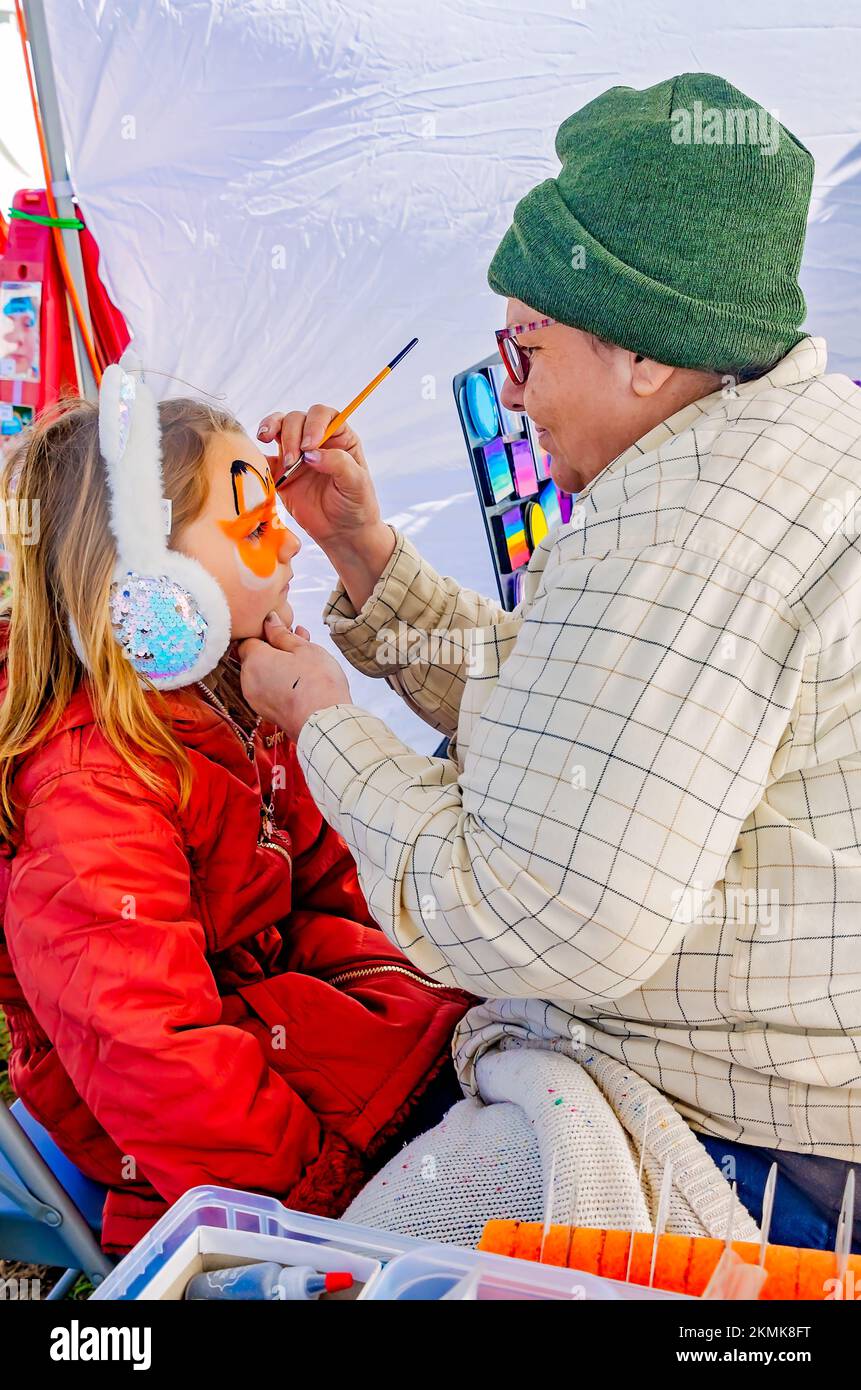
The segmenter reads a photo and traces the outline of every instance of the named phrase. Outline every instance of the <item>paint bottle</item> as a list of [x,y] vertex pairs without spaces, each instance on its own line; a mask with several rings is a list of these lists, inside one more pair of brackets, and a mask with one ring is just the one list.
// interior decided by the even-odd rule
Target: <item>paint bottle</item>
[[191,1279],[185,1290],[185,1299],[196,1301],[206,1300],[309,1301],[316,1300],[322,1294],[348,1289],[353,1285],[352,1274],[340,1272],[321,1273],[310,1267],[285,1267],[272,1261],[250,1264],[202,1272]]

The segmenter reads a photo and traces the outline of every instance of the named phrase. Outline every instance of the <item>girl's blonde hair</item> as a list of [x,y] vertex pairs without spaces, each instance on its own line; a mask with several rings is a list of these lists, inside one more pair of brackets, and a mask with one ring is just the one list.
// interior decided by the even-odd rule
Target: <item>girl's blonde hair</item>
[[[105,467],[99,451],[98,407],[87,400],[69,396],[42,414],[9,457],[0,475],[0,492],[7,521],[26,500],[33,516],[38,501],[38,528],[25,537],[18,526],[7,526],[6,544],[11,557],[6,695],[0,708],[0,835],[8,837],[15,830],[16,812],[12,786],[16,759],[38,747],[51,734],[84,674],[69,635],[69,618],[84,635],[91,665],[87,680],[96,721],[108,740],[149,787],[165,786],[151,760],[166,759],[179,776],[180,806],[186,803],[191,787],[191,768],[185,749],[173,734],[165,698],[145,688],[114,637],[109,615],[109,591],[117,554],[109,522],[109,503]],[[185,397],[160,403],[164,494],[172,500],[171,540],[202,512],[210,484],[204,462],[207,441],[220,432],[243,432],[231,413]],[[233,709],[242,704],[235,662],[223,661],[210,685]]]

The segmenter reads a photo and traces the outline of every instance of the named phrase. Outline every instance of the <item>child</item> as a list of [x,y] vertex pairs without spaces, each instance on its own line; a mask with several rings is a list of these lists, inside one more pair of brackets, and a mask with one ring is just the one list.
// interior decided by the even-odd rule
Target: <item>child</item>
[[[292,1207],[337,1216],[400,1142],[427,1127],[460,1092],[453,1079],[449,1040],[471,997],[425,979],[390,943],[371,919],[345,842],[323,821],[305,785],[291,742],[254,718],[243,700],[228,639],[258,636],[271,609],[292,627],[288,590],[299,541],[287,526],[266,459],[229,414],[183,398],[152,406],[153,431],[161,430],[161,479],[170,510],[168,539],[133,534],[153,524],[137,478],[105,466],[104,383],[101,427],[96,405],[73,399],[41,419],[6,464],[4,498],[39,498],[41,533],[35,545],[12,533],[12,598],[0,692],[0,832],[5,838],[0,893],[8,961],[0,939],[0,997],[12,1031],[11,1082],[29,1109],[82,1171],[107,1186],[102,1238],[106,1250],[127,1250],[172,1201],[193,1185],[211,1183],[273,1194]],[[135,544],[164,549],[165,566],[192,566],[224,616],[194,617],[194,591],[168,606],[168,626],[189,599],[188,631],[144,652],[140,628],[125,627],[137,590],[115,583],[122,524]],[[187,685],[176,675],[175,651],[199,632],[227,649],[214,669]],[[116,458],[128,447],[128,405],[116,398],[121,413]],[[125,579],[143,584],[130,565]]]

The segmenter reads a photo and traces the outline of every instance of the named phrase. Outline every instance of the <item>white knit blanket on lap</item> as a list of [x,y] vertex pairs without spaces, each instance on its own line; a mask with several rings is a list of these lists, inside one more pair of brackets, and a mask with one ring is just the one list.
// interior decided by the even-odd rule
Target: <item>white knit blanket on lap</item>
[[481,1099],[466,1099],[452,1107],[442,1122],[404,1147],[360,1192],[343,1216],[349,1221],[433,1240],[474,1246],[489,1218],[545,1219],[545,1201],[553,1172],[553,1221],[598,1228],[653,1230],[665,1167],[672,1162],[672,1183],[666,1228],[671,1233],[724,1237],[732,1200],[734,1240],[757,1240],[758,1229],[703,1146],[670,1102],[648,1083],[614,1059],[590,1050],[582,1060],[510,1039],[479,1057],[474,1068]]

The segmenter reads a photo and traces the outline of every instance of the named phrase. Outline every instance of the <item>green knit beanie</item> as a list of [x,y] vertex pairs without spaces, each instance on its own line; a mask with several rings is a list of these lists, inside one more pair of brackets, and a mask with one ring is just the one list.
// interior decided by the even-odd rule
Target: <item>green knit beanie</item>
[[642,90],[615,86],[569,117],[556,132],[556,151],[563,165],[557,178],[543,181],[522,198],[489,267],[488,281],[494,292],[519,299],[542,314],[669,365],[728,371],[770,366],[799,342],[806,306],[797,278],[803,248],[814,165],[810,152],[772,115],[719,76],[689,72]]

